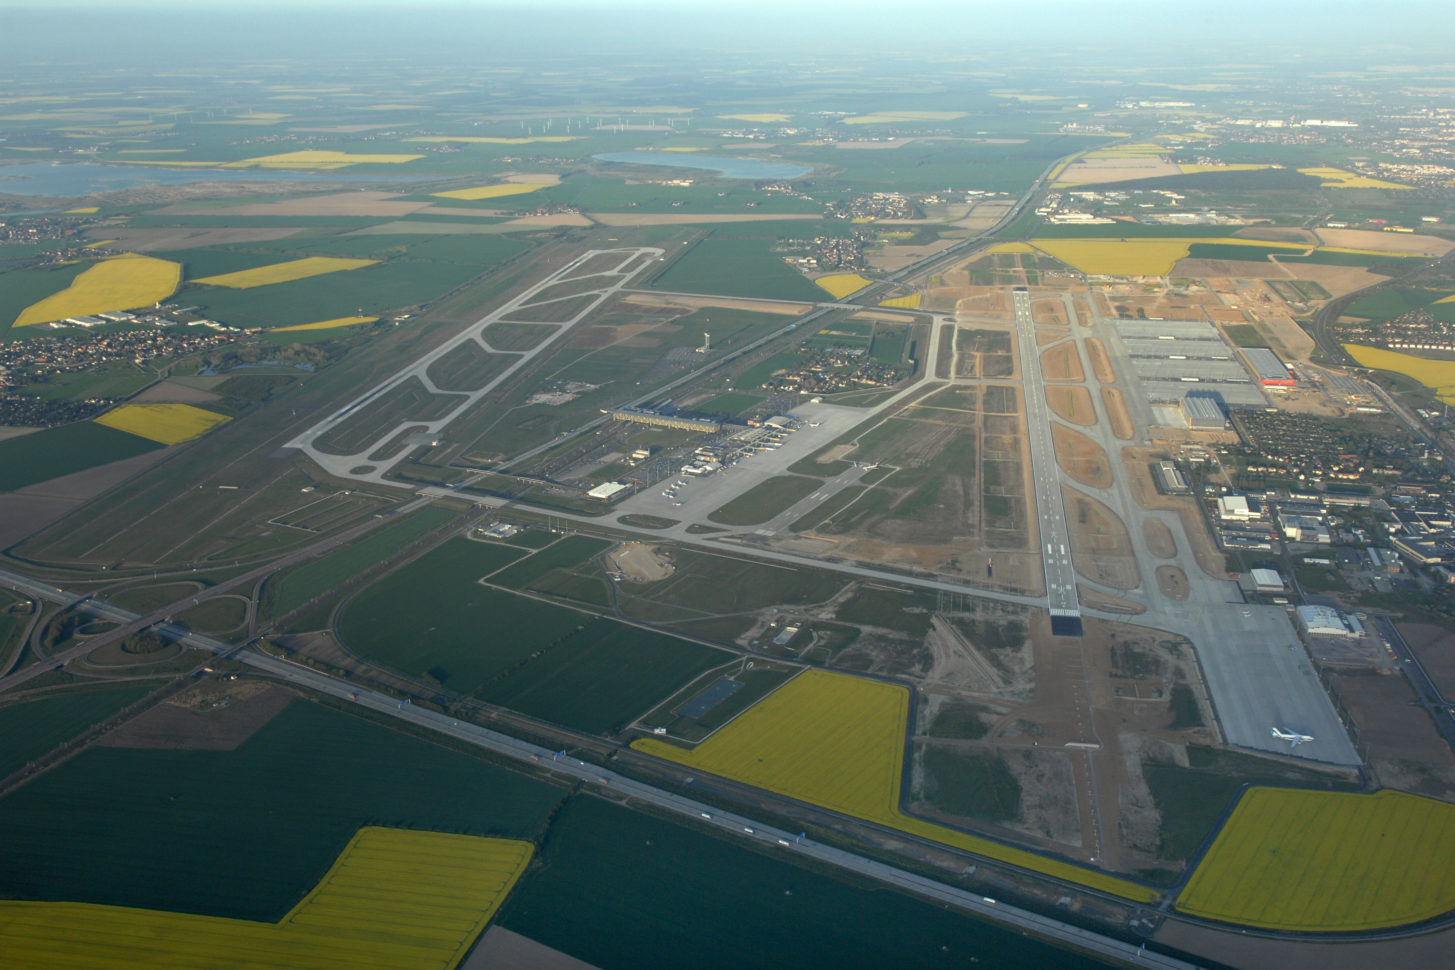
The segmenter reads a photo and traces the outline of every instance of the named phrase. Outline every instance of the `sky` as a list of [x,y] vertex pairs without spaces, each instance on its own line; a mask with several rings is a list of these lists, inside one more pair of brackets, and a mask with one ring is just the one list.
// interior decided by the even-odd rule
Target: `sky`
[[1133,63],[1143,58],[1234,59],[1245,53],[1264,58],[1313,59],[1410,54],[1424,60],[1455,45],[1455,21],[1445,4],[1419,0],[1388,0],[1380,4],[1339,0],[1207,0],[1200,4],[1175,4],[1160,0],[1036,0],[1032,4],[999,0],[909,0],[905,3],[857,0],[565,0],[468,0],[383,3],[353,0],[0,0],[0,55],[31,63],[97,49],[180,58],[236,53],[361,52],[408,50],[412,55],[468,56],[471,50],[518,54],[536,44],[589,51],[608,49],[873,51],[877,49],[961,51],[969,58],[1002,50],[1086,47],[1124,56]]

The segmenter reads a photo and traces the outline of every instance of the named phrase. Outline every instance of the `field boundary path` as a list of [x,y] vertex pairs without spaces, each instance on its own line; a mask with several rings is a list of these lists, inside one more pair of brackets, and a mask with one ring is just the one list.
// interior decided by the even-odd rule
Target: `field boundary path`
[[[371,690],[367,690],[299,664],[256,651],[239,650],[238,646],[174,626],[168,632],[183,645],[220,655],[235,654],[234,659],[293,686],[308,689],[346,703],[429,730],[528,765],[596,788],[598,794],[634,799],[685,819],[709,823],[720,831],[893,886],[995,923],[1007,924],[1069,946],[1115,960],[1168,970],[1197,970],[1198,965],[1051,918],[830,846],[736,813],[720,813],[711,804],[673,793],[580,759]],[[66,602],[78,598],[61,589],[1,570],[0,579],[19,589],[54,602]],[[114,606],[113,612],[135,619],[135,615]]]

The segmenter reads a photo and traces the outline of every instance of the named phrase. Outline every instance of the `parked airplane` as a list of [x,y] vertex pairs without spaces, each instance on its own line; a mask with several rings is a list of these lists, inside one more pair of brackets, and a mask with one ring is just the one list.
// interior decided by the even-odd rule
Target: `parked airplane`
[[1271,736],[1276,739],[1290,742],[1292,747],[1297,747],[1299,744],[1316,740],[1313,736],[1302,734],[1284,729],[1281,729],[1275,726],[1271,728]]

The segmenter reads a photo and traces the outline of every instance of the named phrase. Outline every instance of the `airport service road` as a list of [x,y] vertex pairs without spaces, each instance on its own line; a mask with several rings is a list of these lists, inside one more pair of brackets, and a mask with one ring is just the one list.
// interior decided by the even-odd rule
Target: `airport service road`
[[[384,476],[414,449],[400,448],[391,458],[373,462],[368,457],[407,428],[422,428],[419,434],[428,438],[435,435],[543,351],[557,342],[563,334],[623,288],[628,281],[664,254],[662,249],[644,247],[626,249],[590,250],[539,283],[477,321],[455,337],[388,378],[287,443],[286,447],[298,448],[331,474],[341,478],[388,484]],[[557,323],[537,323],[542,329],[555,327],[554,333],[531,350],[520,352],[499,351],[492,348],[482,332],[493,322],[510,320],[513,314],[547,288],[566,279],[585,262],[602,255],[618,255],[622,258],[614,269],[577,278],[600,280],[600,288],[589,292],[594,298],[569,320]],[[412,378],[418,379],[430,393],[457,399],[459,403],[442,418],[427,421],[402,419],[353,455],[342,456],[318,450],[317,439],[371,402]],[[442,392],[428,376],[429,366],[455,349],[472,342],[487,352],[503,354],[517,358],[509,367],[479,390],[467,392]],[[574,293],[560,300],[574,300],[585,294]]]
[[1055,456],[1049,412],[1040,366],[1040,355],[1028,292],[1018,291],[1013,293],[1016,328],[1022,372],[1023,395],[1039,529],[1048,604],[1052,616],[1076,617],[1080,615],[1076,586],[1077,580],[1070,551],[1059,469]]
[[[1085,611],[1102,617],[1179,634],[1193,643],[1225,742],[1237,747],[1340,765],[1359,765],[1360,759],[1287,613],[1282,607],[1247,604],[1233,582],[1207,575],[1198,564],[1180,514],[1143,508],[1132,498],[1126,468],[1119,458],[1122,447],[1143,441],[1124,442],[1114,439],[1100,394],[1092,394],[1099,421],[1096,428],[1078,429],[1093,436],[1107,451],[1115,482],[1111,490],[1084,488],[1122,516],[1135,551],[1142,582],[1140,590],[1107,592],[1146,605],[1146,612],[1132,617]],[[1122,356],[1114,321],[1096,315],[1093,302],[1092,328],[1072,326],[1090,385],[1095,378],[1083,340],[1095,335],[1108,353],[1138,433],[1150,426],[1152,412],[1134,391],[1129,360]],[[1161,596],[1152,569],[1158,564],[1176,564],[1188,578],[1188,598],[1180,602]],[[1160,559],[1148,549],[1143,525],[1153,518],[1169,529],[1178,551],[1172,559]],[[1270,729],[1276,726],[1312,735],[1318,740],[1294,748],[1271,737]],[[1065,297],[1068,313],[1074,312],[1069,297]]]
[[[245,649],[169,624],[162,630],[184,645],[224,656],[237,651],[234,659],[292,685],[321,693],[456,739],[555,774],[599,787],[602,792],[633,798],[679,816],[716,827],[726,833],[889,884],[991,921],[1016,927],[1106,957],[1169,970],[1197,970],[1196,965],[1150,951],[912,873],[809,840],[739,814],[716,812],[712,805],[666,791],[549,749],[372,691],[363,690],[321,672],[263,653]],[[0,571],[0,582],[29,595],[59,603],[73,603],[80,597],[13,572]],[[125,621],[136,620],[137,614],[107,605],[104,616]]]

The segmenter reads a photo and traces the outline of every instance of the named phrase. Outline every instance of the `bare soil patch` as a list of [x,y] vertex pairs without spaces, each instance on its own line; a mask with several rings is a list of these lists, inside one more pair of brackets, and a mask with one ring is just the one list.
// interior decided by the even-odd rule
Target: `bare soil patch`
[[1135,430],[1120,390],[1114,387],[1103,387],[1101,393],[1113,434],[1120,440],[1131,440],[1135,434]]
[[1317,234],[1326,246],[1438,257],[1455,249],[1455,242],[1437,237],[1418,234],[1348,229],[1319,229]]
[[459,970],[499,970],[504,967],[513,970],[597,970],[592,965],[497,925],[492,925],[486,932],[479,943],[459,966]]
[[171,381],[162,381],[147,388],[137,395],[128,400],[132,403],[179,403],[198,404],[218,400],[220,396],[198,388],[175,383]]
[[1146,608],[1143,604],[1107,594],[1099,590],[1095,590],[1077,583],[1078,601],[1084,606],[1105,612],[1130,616],[1144,613]]
[[1052,423],[1052,437],[1058,463],[1076,482],[1095,488],[1110,488],[1114,482],[1109,459],[1101,445],[1082,433],[1058,423]]
[[1068,326],[1064,304],[1058,300],[1040,300],[1032,303],[1032,319],[1038,325]]
[[1400,623],[1398,629],[1441,694],[1447,698],[1455,696],[1455,633],[1446,628],[1431,624],[1419,623]]
[[1078,573],[1090,581],[1118,589],[1133,589],[1141,584],[1127,528],[1118,515],[1103,503],[1069,486],[1062,486],[1067,522],[1071,533],[1073,562]]
[[89,235],[101,238],[114,239],[116,248],[134,252],[171,251],[229,244],[268,241],[283,238],[301,231],[301,227],[261,227],[195,228],[176,227],[172,228],[126,228],[107,230],[103,228],[89,231]]
[[1156,568],[1155,574],[1159,589],[1163,596],[1176,601],[1185,601],[1189,595],[1188,579],[1185,572],[1179,567],[1171,565],[1161,565]]
[[1128,158],[1090,158],[1077,161],[1061,172],[1057,178],[1057,183],[1094,184],[1168,176],[1181,174],[1181,169],[1176,165],[1160,157]]
[[919,245],[890,245],[867,253],[870,268],[888,272],[896,271],[919,260],[942,251],[955,243],[955,239],[939,239],[930,243]]
[[1055,382],[1083,382],[1085,376],[1076,344],[1071,341],[1066,341],[1042,353],[1041,364],[1043,380]]
[[1043,347],[1048,346],[1066,338],[1069,334],[1069,331],[1062,329],[1038,330],[1035,335],[1037,345]]
[[1184,258],[1175,263],[1171,276],[1186,277],[1203,279],[1270,278],[1283,278],[1288,275],[1280,266],[1270,261],[1266,257],[1256,260],[1222,260]]
[[969,292],[962,294],[955,304],[955,313],[963,315],[981,315],[1005,318],[1010,314],[1010,296],[1002,288],[966,287]]
[[1368,757],[1368,767],[1383,785],[1447,800],[1455,799],[1455,755],[1440,736],[1427,712],[1416,704],[1416,695],[1404,676],[1371,671],[1350,671],[1325,669],[1325,673],[1337,695],[1356,723],[1360,743]]
[[810,305],[739,299],[730,297],[663,295],[632,293],[623,297],[619,303],[658,307],[676,307],[695,309],[705,307],[722,307],[785,315],[798,315],[807,311]]
[[1238,325],[1248,323],[1249,319],[1247,314],[1240,308],[1224,306],[1206,308],[1207,315],[1214,323],[1226,325]]
[[820,216],[812,214],[700,214],[678,213],[602,213],[592,212],[590,218],[605,226],[635,226],[740,223],[764,221],[792,221],[819,220]]
[[293,693],[258,681],[205,681],[149,709],[105,736],[98,743],[107,747],[153,749],[233,751],[285,708],[293,698]]
[[1312,355],[1317,346],[1315,342],[1291,317],[1284,313],[1271,313],[1264,316],[1259,322],[1259,329],[1269,340],[1271,348],[1285,357],[1305,361]]
[[12,426],[0,426],[0,441],[20,437],[42,429],[38,427]]
[[552,214],[527,216],[511,220],[501,226],[512,228],[589,227],[595,224],[590,218],[584,215],[575,213],[558,213]]
[[673,574],[675,567],[669,555],[663,552],[660,547],[639,542],[626,542],[607,552],[605,558],[608,569],[619,573],[628,581],[641,583],[658,581],[667,578]]
[[427,207],[430,203],[399,200],[397,193],[369,190],[345,192],[264,203],[249,203],[220,210],[199,205],[178,204],[159,211],[166,214],[220,214],[247,216],[382,216],[386,217],[405,216]]
[[1149,518],[1143,522],[1143,535],[1149,549],[1153,554],[1161,558],[1174,558],[1177,553],[1176,543],[1170,529],[1161,521]]
[[1084,426],[1095,426],[1097,419],[1089,391],[1083,386],[1058,386],[1044,388],[1049,406],[1056,415],[1064,420]]
[[1240,238],[1284,242],[1301,243],[1315,246],[1319,244],[1318,237],[1311,231],[1295,228],[1284,228],[1268,226],[1250,226],[1237,230],[1229,235]]
[[1086,348],[1088,352],[1095,377],[1098,382],[1105,385],[1114,384],[1117,379],[1104,346],[1100,340],[1095,338],[1089,338],[1086,342]]

